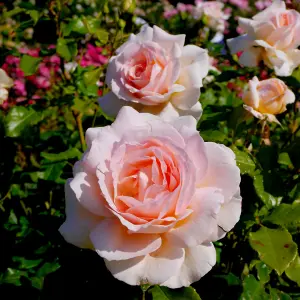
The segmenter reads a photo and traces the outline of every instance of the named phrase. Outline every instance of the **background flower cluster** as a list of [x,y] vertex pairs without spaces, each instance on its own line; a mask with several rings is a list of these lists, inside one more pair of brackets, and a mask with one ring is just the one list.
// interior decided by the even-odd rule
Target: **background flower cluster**
[[[0,1],[0,175],[0,293],[14,299],[21,296],[30,299],[62,299],[98,297],[117,299],[141,299],[143,293],[147,299],[299,299],[300,259],[298,246],[300,242],[300,104],[299,100],[300,80],[299,62],[293,59],[293,64],[277,51],[296,53],[300,50],[295,38],[292,43],[273,44],[269,35],[253,35],[251,29],[258,27],[254,16],[272,5],[272,1],[228,0],[220,1],[198,1],[97,0],[29,0]],[[98,104],[98,98],[111,92],[111,86],[105,79],[109,60],[116,55],[116,50],[127,41],[131,33],[137,33],[144,24],[155,25],[172,34],[186,34],[185,44],[192,44],[208,50],[210,64],[208,74],[204,75],[199,99],[203,112],[197,126],[204,141],[224,144],[234,152],[241,175],[242,216],[236,226],[225,238],[214,243],[217,254],[216,264],[212,271],[191,287],[174,290],[156,286],[131,287],[113,278],[98,255],[89,250],[83,250],[66,243],[57,230],[65,220],[64,183],[72,176],[73,166],[87,148],[84,137],[85,129],[109,125],[114,119]],[[253,64],[245,65],[244,54],[258,48],[262,51]],[[250,42],[235,50],[225,41],[242,37]],[[299,0],[285,1],[286,9],[299,11]],[[300,27],[298,21],[293,21],[290,33]],[[271,50],[281,59],[272,61]],[[276,105],[268,103],[269,98],[276,99]],[[280,68],[288,61],[288,67]]]

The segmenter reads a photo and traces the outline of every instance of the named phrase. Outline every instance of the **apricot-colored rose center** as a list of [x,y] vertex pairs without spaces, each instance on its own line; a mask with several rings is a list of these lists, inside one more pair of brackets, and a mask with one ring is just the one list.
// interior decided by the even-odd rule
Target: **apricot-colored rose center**
[[276,114],[281,113],[285,106],[283,99],[283,95],[284,95],[286,91],[286,87],[283,83],[278,80],[272,79],[268,80],[260,83],[257,88],[259,95],[260,101],[258,110],[262,113]]
[[131,214],[146,221],[150,220],[174,215],[176,205],[181,181],[180,166],[178,166],[178,160],[169,146],[154,138],[146,141],[140,144],[134,145],[129,144],[123,145],[125,153],[122,167],[118,170],[113,171],[116,182],[115,203],[116,207],[119,212]]

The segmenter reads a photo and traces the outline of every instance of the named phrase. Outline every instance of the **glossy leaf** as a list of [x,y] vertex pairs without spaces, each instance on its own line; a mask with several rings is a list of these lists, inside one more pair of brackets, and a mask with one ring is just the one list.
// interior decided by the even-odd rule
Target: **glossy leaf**
[[41,58],[35,57],[28,55],[23,55],[20,62],[20,67],[24,73],[25,76],[27,76],[35,74],[37,70],[38,66],[42,59]]
[[230,148],[232,149],[236,156],[236,158],[237,166],[240,168],[241,174],[247,174],[252,176],[254,174],[256,167],[255,163],[251,157],[247,152],[239,150],[239,149],[233,146]]
[[243,283],[243,292],[240,298],[242,300],[269,300],[269,296],[265,291],[264,286],[260,282],[256,280],[254,276],[250,274],[251,275],[246,276]]
[[282,204],[275,208],[273,212],[263,220],[285,227],[290,230],[295,230],[300,227],[300,203],[297,203],[293,204]]
[[11,109],[8,114],[5,120],[6,130],[6,135],[10,137],[19,137],[26,128],[27,126],[35,124],[41,119],[41,115],[37,112],[34,110],[30,108],[29,109],[22,106],[16,106]]
[[287,230],[283,229],[272,229],[265,227],[263,227],[256,232],[250,233],[250,246],[257,251],[259,256],[261,260],[273,269],[280,275],[286,270],[297,255],[297,243],[293,242],[291,234]]
[[67,39],[59,38],[57,44],[57,53],[63,58],[68,61],[72,60],[77,54],[77,46],[76,42],[70,39]]
[[285,273],[290,280],[295,281],[298,285],[300,288],[300,258],[298,255],[286,270]]

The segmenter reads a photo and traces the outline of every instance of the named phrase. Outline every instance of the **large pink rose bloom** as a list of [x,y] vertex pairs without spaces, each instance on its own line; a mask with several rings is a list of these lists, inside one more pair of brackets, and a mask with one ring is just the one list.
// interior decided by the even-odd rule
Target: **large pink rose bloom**
[[276,0],[268,8],[254,16],[253,19],[239,18],[239,26],[247,33],[239,37],[228,40],[228,45],[232,53],[243,52],[239,59],[240,63],[246,66],[252,67],[257,66],[262,59],[268,67],[273,68],[278,76],[290,76],[294,69],[300,65],[300,51],[298,48],[300,45],[300,13],[295,10],[287,10],[284,1]]
[[194,45],[190,45],[184,46],[185,39],[185,35],[171,35],[156,26],[152,28],[146,24],[137,35],[131,34],[129,40],[116,50],[116,55],[111,58],[109,62],[106,77],[106,83],[113,90],[99,100],[101,108],[107,115],[116,116],[121,107],[125,105],[129,105],[141,112],[150,112],[165,118],[169,118],[182,115],[191,115],[198,119],[200,118],[202,111],[201,105],[198,101],[200,96],[200,88],[202,85],[202,79],[207,75],[209,64],[207,51]]
[[145,283],[162,285],[174,288],[189,285],[198,280],[208,272],[216,262],[216,253],[212,242],[221,238],[231,229],[239,219],[241,211],[241,199],[239,191],[240,175],[233,152],[225,146],[214,143],[205,143],[196,130],[196,120],[189,115],[166,122],[151,114],[139,113],[130,107],[123,107],[112,125],[101,128],[92,128],[87,131],[86,137],[88,148],[81,161],[74,166],[74,179],[69,179],[66,185],[66,220],[60,228],[60,232],[67,241],[79,247],[94,249],[105,261],[107,267],[114,277],[131,285],[137,285]]

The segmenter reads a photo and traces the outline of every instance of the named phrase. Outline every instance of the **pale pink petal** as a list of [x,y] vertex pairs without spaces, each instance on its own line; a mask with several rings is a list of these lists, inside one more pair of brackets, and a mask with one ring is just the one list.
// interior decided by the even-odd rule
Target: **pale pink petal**
[[243,105],[244,109],[251,113],[253,116],[259,119],[264,119],[265,117],[263,116],[265,115],[257,111],[252,107],[247,105]]
[[231,53],[234,54],[241,51],[247,51],[253,44],[253,38],[251,37],[247,34],[234,38],[230,39],[227,40],[227,44],[229,48]]
[[235,225],[239,220],[240,218],[242,206],[242,199],[240,195],[240,189],[238,189],[236,193],[229,202],[228,202],[221,206],[221,208],[217,216],[217,220],[216,221],[217,223],[211,237],[211,240],[214,241],[218,240],[224,237],[228,231],[230,231]]
[[242,53],[242,54],[239,58],[239,63],[244,66],[251,67],[256,67],[261,60],[262,58],[261,53],[262,55],[262,49],[253,47],[250,47]]
[[177,273],[174,272],[175,275],[160,285],[165,286],[172,288],[179,288],[183,286],[189,286],[200,279],[211,270],[216,263],[216,252],[214,247],[212,243],[208,243],[191,248],[185,248],[185,258],[181,268],[179,272]]
[[167,232],[172,228],[179,222],[183,220],[189,216],[192,212],[192,210],[188,209],[183,213],[185,214],[180,215],[175,219],[174,217],[170,217],[159,219],[155,219],[151,221],[147,222],[143,224],[137,224],[139,223],[134,224],[127,219],[129,219],[126,213],[117,213],[113,211],[111,212],[114,214],[118,217],[121,223],[128,228],[129,232],[136,233],[143,233],[148,234],[155,233],[153,234],[159,233],[163,233]]
[[100,222],[98,226],[91,232],[90,237],[96,251],[99,255],[109,261],[114,260],[125,260],[145,255],[155,251],[160,248],[162,243],[161,239],[159,235],[151,234],[128,234],[126,227],[122,226],[118,219],[107,219]]
[[279,0],[274,0],[272,4],[267,8],[261,12],[255,15],[253,18],[256,21],[263,21],[267,19],[275,13],[284,12],[286,9],[285,1]]
[[106,266],[113,276],[119,280],[121,280],[130,285],[135,285],[148,284],[152,285],[157,284],[161,284],[166,281],[176,273],[178,273],[181,267],[184,260],[185,254],[184,249],[177,248],[173,248],[168,245],[164,245],[162,248],[152,254],[153,255],[149,254],[143,257],[135,258],[130,259],[121,261],[111,261],[105,260]]
[[104,144],[105,142],[106,146],[108,144],[112,145],[114,142],[119,140],[119,136],[117,134],[113,129],[111,126],[107,126],[103,127],[98,127],[88,128],[86,132],[85,137],[87,145],[90,148],[92,146],[92,142],[95,140],[99,141]]
[[139,42],[152,41],[153,39],[153,30],[149,25],[146,25],[142,26],[142,27],[140,31],[136,36],[139,41]]
[[[183,116],[176,118],[174,118],[169,121],[170,124],[174,127],[180,132],[181,132],[182,127],[187,127],[191,129],[196,131],[197,122],[196,121],[192,116],[188,115],[184,116]],[[185,138],[184,135],[183,138]]]
[[151,120],[158,120],[160,119],[156,116],[146,113],[141,114],[137,111],[129,106],[124,106],[120,111],[116,119],[112,125],[111,125],[113,129],[117,132],[119,136],[123,136],[128,130],[128,129],[144,125]]
[[208,186],[221,189],[224,196],[225,203],[229,201],[233,196],[236,192],[239,186],[241,178],[239,169],[236,164],[235,156],[232,150],[224,145],[210,142],[205,142],[208,160],[208,169],[206,175],[198,186],[199,187],[204,186]]
[[99,104],[102,111],[107,115],[111,117],[116,117],[121,108],[126,105],[130,105],[131,103],[127,101],[121,99],[116,96],[113,92],[110,92],[108,93],[102,97],[99,98]]
[[207,51],[201,48],[192,45],[188,45],[183,48],[183,55],[181,59],[182,67],[180,75],[177,81],[177,83],[185,87],[185,90],[179,93],[174,94],[171,100],[173,105],[178,108],[182,110],[186,110],[190,109],[198,102],[200,95],[200,89],[202,86],[202,81],[204,77],[208,74],[209,64],[209,60],[208,56]]
[[180,47],[182,49],[184,45],[185,40],[185,36],[184,34],[178,35],[172,35],[166,32],[160,28],[156,26],[153,26],[153,42],[155,42],[165,49],[170,52],[172,49],[175,43],[177,43]]
[[295,95],[292,91],[288,89],[285,93],[285,95],[283,97],[283,101],[287,104],[291,104],[295,102]]
[[179,117],[179,113],[170,102],[167,102],[167,104],[164,104],[152,106],[144,106],[141,111],[143,113],[147,113],[159,116],[161,119],[167,121],[175,119],[178,117]]
[[83,172],[81,172],[76,174],[76,175],[69,183],[70,187],[76,196],[81,205],[92,213],[96,215],[103,216],[111,216],[109,209],[105,206],[107,206],[106,202],[102,195],[101,191],[99,187],[98,180],[96,176]]
[[199,188],[196,192],[192,200],[191,207],[193,211],[185,220],[182,224],[180,223],[166,234],[166,237],[169,243],[183,248],[196,246],[208,240],[214,228],[216,221],[217,215],[223,202],[223,195],[214,188]]
[[90,232],[94,229],[101,220],[101,217],[93,214],[87,210],[79,203],[75,194],[70,186],[70,179],[66,182],[65,189],[66,221],[60,226],[59,231],[67,242],[72,244],[78,247],[84,248],[88,248],[93,249],[93,246],[90,240],[89,236]]

